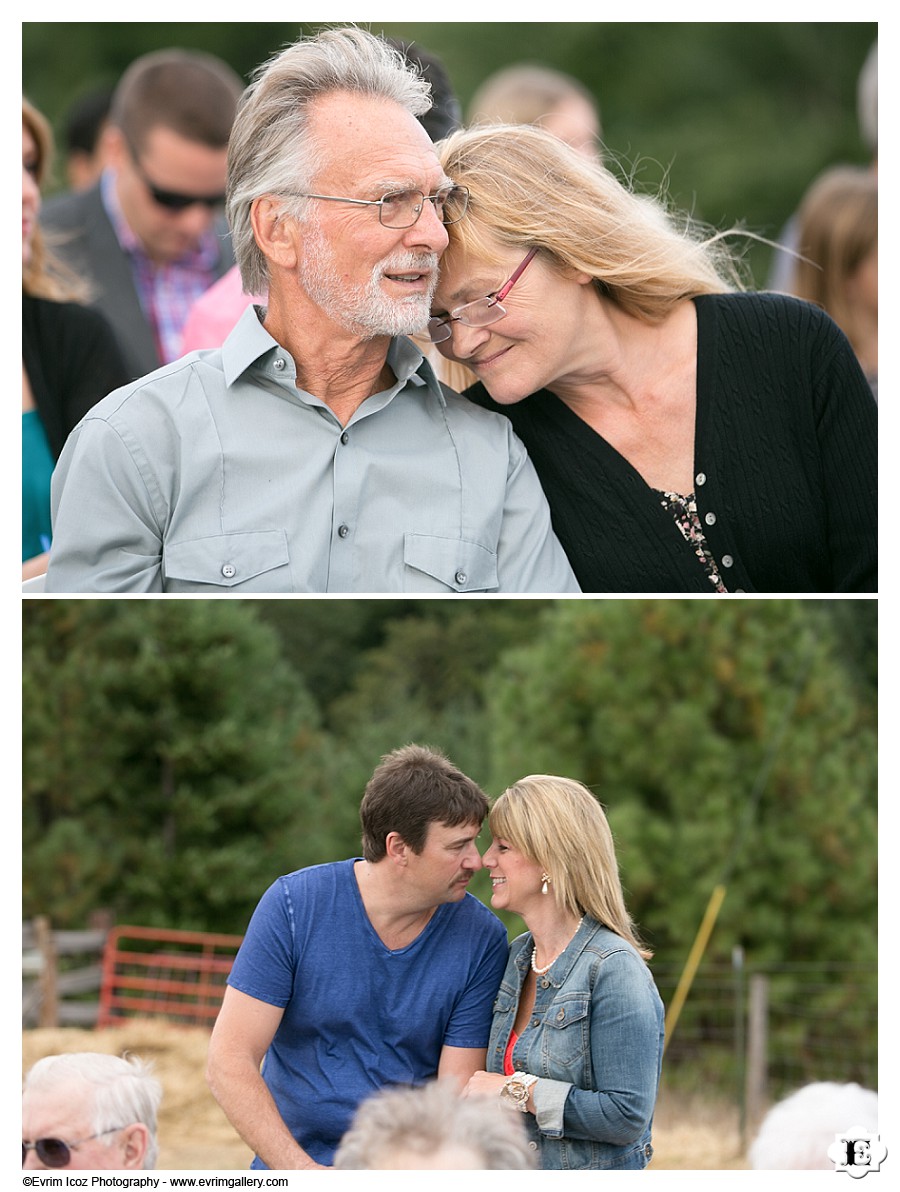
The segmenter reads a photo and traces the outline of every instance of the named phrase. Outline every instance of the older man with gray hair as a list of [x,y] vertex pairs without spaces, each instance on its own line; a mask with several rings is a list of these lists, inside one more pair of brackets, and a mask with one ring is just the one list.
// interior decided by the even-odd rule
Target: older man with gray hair
[[235,252],[247,294],[269,291],[267,307],[249,306],[221,349],[197,351],[104,399],[74,430],[59,462],[53,484],[54,534],[46,590],[57,592],[281,593],[286,592],[459,593],[579,591],[553,529],[535,471],[506,419],[487,413],[439,384],[424,354],[407,336],[425,330],[449,223],[465,218],[468,194],[445,175],[419,118],[430,107],[429,85],[396,48],[359,28],[329,29],[288,47],[257,72],[239,107],[229,147],[227,205]]
[[36,1062],[28,1072],[23,1087],[23,1169],[107,1170],[154,1169],[157,1156],[157,1116],[162,1090],[147,1064],[135,1057],[86,1052],[47,1056]]

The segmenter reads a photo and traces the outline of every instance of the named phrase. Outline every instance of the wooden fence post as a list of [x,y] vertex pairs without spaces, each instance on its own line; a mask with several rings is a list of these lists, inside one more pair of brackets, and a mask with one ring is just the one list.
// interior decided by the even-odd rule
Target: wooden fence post
[[46,916],[37,916],[34,921],[36,943],[41,956],[41,968],[39,976],[40,1002],[38,1025],[43,1028],[55,1028],[58,1024],[58,970],[56,950],[49,920]]
[[766,1108],[767,1087],[768,1015],[768,976],[754,973],[749,982],[748,1039],[745,1096],[746,1129],[750,1138],[755,1134]]

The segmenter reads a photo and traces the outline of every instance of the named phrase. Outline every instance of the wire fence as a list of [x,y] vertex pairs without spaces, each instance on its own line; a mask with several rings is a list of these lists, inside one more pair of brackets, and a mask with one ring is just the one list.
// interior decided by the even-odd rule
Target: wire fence
[[[764,1023],[755,1030],[760,1037],[765,1096],[770,1102],[811,1081],[855,1082],[877,1090],[877,965],[798,963],[748,967],[738,949],[732,965],[702,964],[666,1046],[663,1080],[668,1088],[708,1092],[747,1106],[748,1057],[754,1047],[760,1048],[760,1038],[753,1039],[750,988],[754,977],[765,977]],[[668,1007],[682,971],[675,966],[652,966],[660,993]]]

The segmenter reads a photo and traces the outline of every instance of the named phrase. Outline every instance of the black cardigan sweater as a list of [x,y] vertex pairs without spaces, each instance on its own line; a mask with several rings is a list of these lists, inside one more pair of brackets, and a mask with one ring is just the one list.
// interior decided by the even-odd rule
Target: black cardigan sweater
[[[698,324],[697,402],[694,453],[695,494],[700,521],[728,592],[877,592],[877,406],[851,347],[835,324],[814,306],[779,294],[750,293],[702,296],[695,300]],[[703,568],[656,493],[610,444],[546,389],[511,405],[497,405],[480,382],[465,392],[472,401],[508,416],[532,458],[550,504],[554,528],[584,592],[661,593],[713,591]]]
[[31,387],[34,400],[54,459],[58,458],[69,432],[101,398],[130,379],[113,333],[106,321],[96,310],[79,304],[32,297],[22,292],[22,344],[23,362]]

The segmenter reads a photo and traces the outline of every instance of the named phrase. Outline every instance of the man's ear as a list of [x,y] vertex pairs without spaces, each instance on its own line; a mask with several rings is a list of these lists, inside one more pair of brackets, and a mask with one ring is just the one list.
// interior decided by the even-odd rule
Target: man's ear
[[286,269],[295,269],[298,262],[298,244],[300,239],[296,221],[284,215],[282,203],[275,197],[270,195],[264,195],[252,201],[251,210],[251,222],[255,239],[260,250],[271,263]]
[[387,835],[385,843],[387,857],[396,864],[404,866],[408,863],[408,856],[411,850],[399,833],[392,831]]
[[123,1140],[123,1167],[137,1169],[142,1168],[149,1143],[149,1129],[144,1123],[134,1123],[122,1130]]
[[125,161],[130,155],[124,136],[118,127],[108,124],[101,133],[101,138],[105,160],[115,169],[120,169]]

